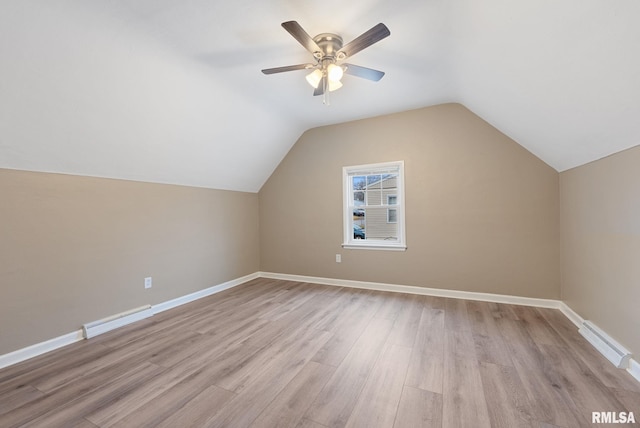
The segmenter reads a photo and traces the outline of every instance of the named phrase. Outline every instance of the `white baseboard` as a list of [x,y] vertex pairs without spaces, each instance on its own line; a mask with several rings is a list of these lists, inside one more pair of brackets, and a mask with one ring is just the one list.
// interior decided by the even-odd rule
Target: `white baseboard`
[[632,358],[632,359],[629,360],[629,366],[627,370],[639,383],[640,381],[640,363]]
[[66,346],[84,339],[83,330],[78,330],[52,339],[29,346],[0,356],[0,369],[13,365],[26,360],[54,350]]
[[581,328],[585,320],[568,306],[565,302],[560,302],[560,310],[576,327]]
[[158,304],[152,306],[152,309],[155,314],[180,306],[184,304],[192,302],[201,298],[209,296],[239,285],[259,277],[258,271],[256,272],[224,283],[183,296]]
[[[84,339],[84,331],[82,329],[14,351],[0,356],[0,369],[7,367],[79,341]],[[218,285],[152,306],[151,309],[154,314],[173,308],[222,291],[244,283],[259,277],[259,273],[257,272]]]
[[358,281],[306,276],[264,272],[260,272],[259,275],[264,278],[303,282],[335,286],[342,286],[352,288],[368,289],[372,290],[413,294],[481,301],[538,307],[560,309],[562,302],[557,300],[525,297],[475,292],[470,292],[455,290],[439,289],[413,286],[372,282]]

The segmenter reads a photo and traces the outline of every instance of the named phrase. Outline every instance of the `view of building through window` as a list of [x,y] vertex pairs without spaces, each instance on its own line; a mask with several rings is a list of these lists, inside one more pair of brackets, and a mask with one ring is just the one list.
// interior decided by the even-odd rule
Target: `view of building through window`
[[358,226],[362,234],[354,232],[354,239],[390,240],[397,241],[398,237],[397,212],[395,208],[397,201],[397,173],[356,176],[352,177],[353,197],[354,204],[353,215],[353,223]]

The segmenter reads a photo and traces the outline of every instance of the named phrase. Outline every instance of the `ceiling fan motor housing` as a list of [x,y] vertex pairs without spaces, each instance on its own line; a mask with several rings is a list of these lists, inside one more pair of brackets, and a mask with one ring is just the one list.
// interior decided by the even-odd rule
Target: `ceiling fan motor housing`
[[328,59],[332,60],[336,59],[336,55],[343,45],[343,39],[338,35],[330,33],[321,33],[313,38],[313,40],[322,50],[322,54],[321,58],[316,58],[319,60],[323,60]]

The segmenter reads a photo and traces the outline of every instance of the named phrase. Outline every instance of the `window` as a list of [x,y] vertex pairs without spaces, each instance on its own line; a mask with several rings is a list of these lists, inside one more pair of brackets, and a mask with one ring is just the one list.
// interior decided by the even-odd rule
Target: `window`
[[403,161],[347,167],[343,167],[344,229],[344,235],[343,248],[360,248],[402,250],[406,250],[404,215],[404,165]]

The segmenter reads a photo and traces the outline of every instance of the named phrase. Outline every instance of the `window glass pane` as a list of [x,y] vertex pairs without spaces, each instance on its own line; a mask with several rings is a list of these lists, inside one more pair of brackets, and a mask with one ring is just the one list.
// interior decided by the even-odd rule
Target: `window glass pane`
[[393,189],[397,188],[397,174],[386,174],[382,176],[381,187],[384,189]]
[[353,221],[354,235],[354,239],[366,239],[366,218],[366,209],[356,208],[353,213]]
[[397,210],[395,209],[388,209],[387,220],[388,223],[397,223]]
[[378,206],[382,204],[382,193],[380,189],[376,189],[372,190],[371,189],[367,190],[367,205],[374,205]]
[[390,205],[397,205],[397,196],[395,195],[387,195],[387,204]]
[[353,189],[356,190],[364,190],[366,187],[366,177],[364,176],[356,176],[352,178],[353,184]]
[[367,188],[369,189],[380,188],[381,186],[381,175],[370,175],[368,176],[367,177]]
[[354,194],[353,199],[355,207],[356,206],[361,206],[365,204],[365,192],[361,191],[355,191]]
[[395,210],[389,210],[383,207],[368,207],[366,210],[366,228],[365,239],[370,240],[398,241],[398,228],[397,223],[390,223],[388,220],[388,215],[387,211],[397,211]]

